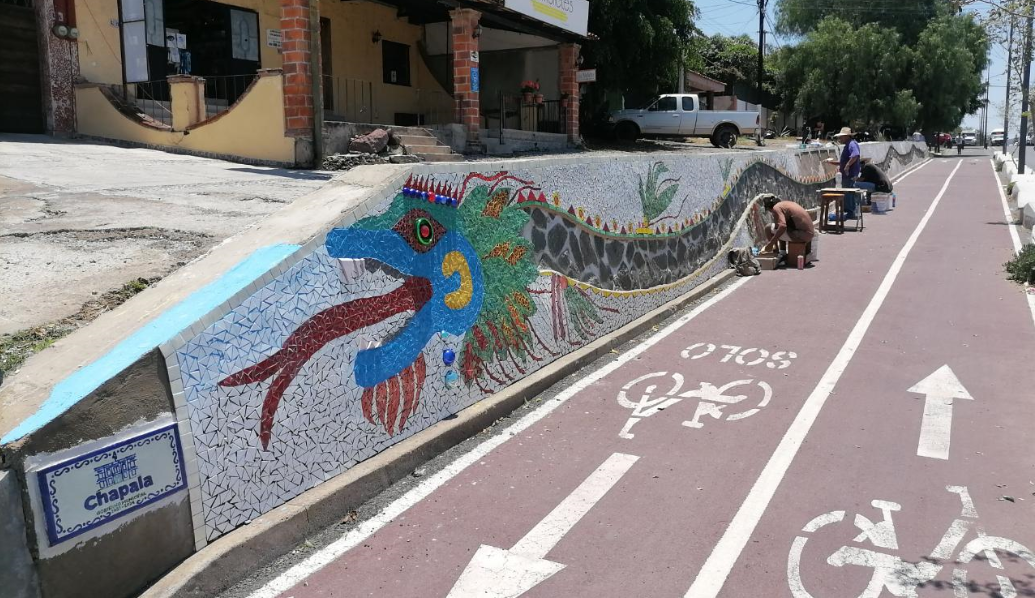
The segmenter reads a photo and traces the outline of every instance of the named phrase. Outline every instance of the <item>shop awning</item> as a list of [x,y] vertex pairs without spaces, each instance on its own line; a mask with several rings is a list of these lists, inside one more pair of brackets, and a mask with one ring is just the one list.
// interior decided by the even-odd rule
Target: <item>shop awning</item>
[[[470,8],[483,13],[482,22],[484,26],[543,37],[560,43],[571,42],[578,43],[597,38],[593,34],[581,35],[506,7],[503,0],[378,0],[379,4],[397,7],[399,18],[406,18],[413,24],[420,25],[450,21],[449,11],[458,8]],[[367,1],[369,0],[341,0],[346,2]]]

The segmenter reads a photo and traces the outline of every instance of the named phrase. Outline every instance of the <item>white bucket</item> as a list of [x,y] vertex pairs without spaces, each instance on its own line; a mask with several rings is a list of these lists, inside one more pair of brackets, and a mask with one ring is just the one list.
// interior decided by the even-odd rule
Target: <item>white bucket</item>
[[871,211],[875,213],[884,213],[890,210],[891,206],[891,198],[890,194],[884,193],[873,193],[871,196]]

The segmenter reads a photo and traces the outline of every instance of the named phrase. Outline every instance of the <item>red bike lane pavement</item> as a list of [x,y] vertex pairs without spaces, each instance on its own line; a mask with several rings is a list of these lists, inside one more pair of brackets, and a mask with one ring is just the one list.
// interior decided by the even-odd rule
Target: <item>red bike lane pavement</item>
[[[615,371],[598,380],[464,470],[368,538],[281,595],[286,596],[447,596],[482,544],[509,551],[555,509],[616,453],[637,458],[572,521],[558,527],[536,557],[564,566],[521,596],[684,596],[806,400],[840,349],[898,254],[958,162],[938,161],[924,166],[895,187],[902,201],[892,216],[871,216],[866,232],[822,237],[822,260],[814,269],[769,272],[749,281]],[[903,391],[947,361],[978,399],[959,408],[993,409],[978,375],[1005,385],[1003,369],[1021,358],[1007,353],[994,368],[984,358],[956,366],[959,354],[922,360],[914,352],[941,348],[949,352],[966,326],[1005,327],[1031,343],[1030,316],[1015,318],[1025,301],[999,274],[1009,249],[1006,227],[984,224],[1003,220],[987,160],[965,164],[933,217],[906,266],[878,318],[882,334],[871,330],[862,344],[870,358],[863,366],[853,361],[816,425],[823,435],[809,435],[802,453],[822,464],[793,463],[794,493],[786,482],[719,596],[775,596],[789,594],[786,565],[791,542],[810,517],[838,507],[867,513],[872,488],[854,472],[873,468],[899,482],[917,482],[932,465],[915,456],[918,415],[904,413],[923,403]],[[961,305],[943,308],[935,322],[883,313],[955,300]],[[900,403],[879,411],[863,401],[845,404],[849,381],[868,396],[876,393]],[[1012,443],[1021,443],[1024,408],[1016,407]],[[980,450],[954,437],[952,457]],[[942,501],[945,485],[971,482],[947,480],[926,495]],[[970,344],[975,355],[995,339],[978,336]],[[911,380],[899,390],[899,369],[907,364]],[[877,425],[902,427],[902,431],[874,436]],[[969,311],[947,324],[943,316],[969,305]],[[1018,304],[986,315],[974,302],[988,310],[1009,302]],[[836,584],[829,596],[856,596]],[[847,441],[864,427],[865,442]],[[985,305],[997,288],[1003,301]],[[945,237],[966,224],[966,236]],[[909,296],[903,298],[898,286],[909,283]],[[627,384],[625,406],[617,398]],[[930,327],[946,329],[929,338]],[[1020,340],[1009,345],[1030,351]]]
[[[1035,562],[1028,556],[1001,551],[992,559],[982,553],[968,563],[954,563],[981,528],[989,536],[1005,537],[1027,547],[1035,547],[1035,465],[1031,428],[1035,415],[1035,372],[1029,361],[1035,353],[1035,330],[1022,288],[1006,279],[1001,266],[1013,254],[995,176],[987,160],[966,159],[923,232],[862,343],[823,410],[719,595],[726,596],[779,596],[843,598],[859,596],[1035,596]],[[922,421],[945,412],[927,402],[940,402],[951,410],[951,422],[922,440]],[[932,395],[908,391],[946,365],[957,380],[941,371],[942,385],[926,384]],[[873,574],[880,562],[915,580],[889,578],[888,587]],[[818,515],[845,511],[842,520],[804,529]],[[1000,590],[997,574],[1011,578],[1016,594]],[[952,581],[957,570],[966,572],[966,582],[956,594]],[[931,563],[916,570],[880,555],[890,555],[909,564]],[[793,558],[791,548],[799,536],[800,558]],[[947,448],[940,442],[931,450],[933,439],[949,439]],[[957,519],[956,534],[946,534]]]

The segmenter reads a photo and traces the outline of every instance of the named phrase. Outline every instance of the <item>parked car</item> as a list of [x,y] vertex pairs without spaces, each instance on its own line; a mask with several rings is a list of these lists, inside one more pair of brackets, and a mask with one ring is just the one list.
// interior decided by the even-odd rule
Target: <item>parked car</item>
[[936,143],[941,146],[945,146],[953,144],[953,139],[951,134],[947,133],[937,133],[935,137]]
[[741,134],[753,134],[760,129],[760,116],[758,112],[701,110],[698,94],[666,94],[659,97],[645,109],[615,111],[611,115],[615,133],[620,139],[633,140],[644,136],[665,137],[676,137],[707,136],[715,147],[733,147]]
[[966,131],[961,134],[964,146],[973,146],[978,144],[976,132],[970,131]]
[[1004,140],[1005,134],[1004,130],[1000,129],[996,129],[991,132],[989,140],[990,145],[997,146],[1001,146]]

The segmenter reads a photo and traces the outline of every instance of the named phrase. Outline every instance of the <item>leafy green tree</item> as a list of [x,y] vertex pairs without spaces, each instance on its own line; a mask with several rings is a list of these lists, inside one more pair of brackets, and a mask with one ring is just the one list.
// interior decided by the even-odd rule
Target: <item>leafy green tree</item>
[[694,30],[693,20],[698,14],[692,0],[593,0],[589,5],[589,30],[599,36],[599,40],[584,45],[583,52],[587,64],[598,68],[598,80],[591,90],[596,95],[588,103],[602,103],[606,91],[620,91],[633,103],[644,101],[662,91],[673,91],[676,87],[680,65]]
[[[740,35],[731,37],[718,34],[709,37],[695,37],[690,45],[686,67],[723,82],[729,86],[727,90],[744,99],[757,101],[757,62],[758,50],[757,41],[746,35]],[[776,92],[776,76],[770,51],[764,59],[763,90],[766,94],[766,103],[772,104],[772,94]]]
[[948,130],[958,125],[963,116],[977,109],[983,89],[981,74],[985,66],[988,43],[982,28],[968,15],[938,17],[926,26],[915,43],[907,45],[896,30],[872,23],[856,27],[851,23],[836,17],[825,17],[797,46],[784,49],[777,57],[779,75],[778,84],[783,93],[783,109],[812,116],[823,115],[829,128],[846,124],[857,128],[871,128],[881,125],[904,127],[917,123],[926,130]]
[[778,54],[781,87],[784,91],[784,109],[812,115],[823,115],[829,126],[844,124],[860,127],[882,124],[890,120],[911,122],[917,109],[911,93],[898,88],[909,68],[912,51],[899,43],[899,33],[870,23],[856,29],[849,23],[835,17],[827,17],[796,47],[786,48]]
[[918,115],[919,124],[926,130],[943,130],[956,128],[965,115],[975,112],[981,105],[984,92],[983,71],[987,65],[988,39],[983,28],[969,14],[939,18],[931,22],[921,34],[915,48],[915,58],[910,79],[914,93],[921,105]]
[[891,29],[900,33],[904,42],[908,45],[916,41],[929,20],[954,13],[957,5],[949,0],[868,0],[864,2],[842,2],[835,0],[779,0],[776,8],[777,30],[789,34],[804,35],[818,28],[820,22],[829,17],[835,17],[857,28],[870,23],[884,29]]

